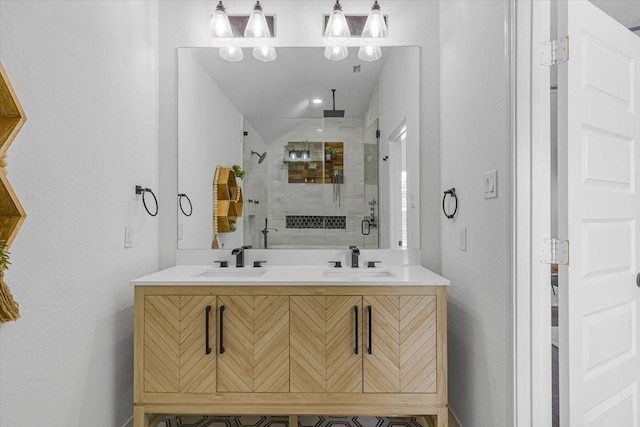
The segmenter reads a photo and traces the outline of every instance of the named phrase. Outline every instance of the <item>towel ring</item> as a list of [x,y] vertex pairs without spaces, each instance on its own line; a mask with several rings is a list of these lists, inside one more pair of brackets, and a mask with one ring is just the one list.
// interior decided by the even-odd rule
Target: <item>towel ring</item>
[[[444,191],[443,201],[442,202],[442,206],[443,212],[447,218],[452,219],[453,219],[457,212],[458,206],[458,201],[457,196],[455,192],[455,188],[451,188],[451,189]],[[445,207],[445,203],[446,201],[447,195],[451,196],[455,201],[455,206],[454,210],[452,214],[448,214]]]
[[[136,184],[135,188],[135,192],[138,196],[138,194],[142,194],[142,199],[144,207],[148,214],[153,217],[158,215],[158,203],[157,198],[153,192],[150,188],[144,188]],[[156,209],[155,208],[155,213],[151,213],[151,212],[147,206],[145,198],[145,195],[147,192],[151,194],[154,200],[155,205]]]
[[[181,211],[184,215],[188,217],[191,216],[193,212],[193,208],[192,203],[189,197],[184,193],[179,193],[178,196],[179,206]],[[186,198],[189,203],[190,209],[189,213],[187,214],[184,209],[182,205],[182,198]]]

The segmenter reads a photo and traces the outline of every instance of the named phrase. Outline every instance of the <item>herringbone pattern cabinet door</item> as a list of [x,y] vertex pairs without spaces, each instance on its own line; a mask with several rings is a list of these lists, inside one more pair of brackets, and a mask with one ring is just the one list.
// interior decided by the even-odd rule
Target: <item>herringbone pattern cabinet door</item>
[[[373,393],[400,393],[400,310],[399,303],[401,299],[397,296],[365,296],[363,305],[365,321],[364,366],[364,392]],[[369,328],[369,307],[371,307],[371,324]],[[371,343],[371,355],[367,350],[370,341]],[[369,329],[371,330],[371,336],[369,340]]]
[[[216,296],[182,296],[180,300],[180,391],[190,393],[215,393],[216,389]],[[207,343],[209,347],[209,354],[207,354]],[[208,341],[207,338],[207,322],[208,324]],[[207,315],[207,307],[211,308]]]
[[179,297],[175,296],[145,296],[144,302],[144,392],[179,392]]
[[[220,354],[220,348],[218,348],[218,373],[217,392],[253,392],[254,367],[253,360],[253,296],[218,296],[218,327],[223,339],[224,353]],[[220,309],[224,305],[224,314],[220,317]]]
[[254,301],[254,392],[289,392],[289,296],[255,296]]
[[436,298],[432,296],[400,296],[400,351],[401,393],[437,393],[437,388],[436,380],[437,376],[436,304]]
[[327,365],[327,391],[337,393],[362,393],[362,296],[329,296],[326,300],[326,343]]
[[326,296],[290,296],[290,303],[290,355],[291,359],[290,376],[290,392],[326,392],[327,359],[326,350],[325,316],[326,312]]

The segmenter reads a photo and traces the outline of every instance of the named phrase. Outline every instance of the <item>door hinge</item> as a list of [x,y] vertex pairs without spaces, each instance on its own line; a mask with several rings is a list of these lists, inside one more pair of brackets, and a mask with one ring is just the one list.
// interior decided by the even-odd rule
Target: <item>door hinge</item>
[[541,64],[545,66],[554,66],[569,61],[569,37],[566,36],[560,39],[542,42],[542,47]]
[[541,262],[545,264],[551,264],[568,265],[569,261],[569,241],[552,238],[550,239],[545,239],[542,241]]
[[380,129],[376,130],[376,138],[378,138],[379,140],[380,136],[380,130],[378,130]]

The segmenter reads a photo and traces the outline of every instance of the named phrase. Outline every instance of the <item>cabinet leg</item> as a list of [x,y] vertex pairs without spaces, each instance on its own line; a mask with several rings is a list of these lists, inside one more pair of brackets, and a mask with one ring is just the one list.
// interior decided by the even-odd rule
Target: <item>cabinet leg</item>
[[298,415],[290,415],[289,418],[289,427],[298,427]]
[[449,427],[449,421],[448,423],[449,417],[448,408],[446,407],[440,407],[439,409],[438,407],[437,422],[437,427]]
[[134,406],[134,420],[133,427],[149,427],[149,416],[148,414],[144,412],[144,407],[142,406]]

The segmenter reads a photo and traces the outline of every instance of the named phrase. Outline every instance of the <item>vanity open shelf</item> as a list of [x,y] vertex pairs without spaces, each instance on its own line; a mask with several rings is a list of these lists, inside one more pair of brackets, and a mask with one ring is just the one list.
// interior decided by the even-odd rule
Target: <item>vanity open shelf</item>
[[135,410],[134,427],[148,427],[151,414],[289,415],[295,424],[298,415],[389,415],[424,416],[440,427],[447,426],[447,286],[406,286],[373,284],[329,286],[317,285],[252,285],[234,286],[222,283],[191,285],[145,284],[135,286]]

